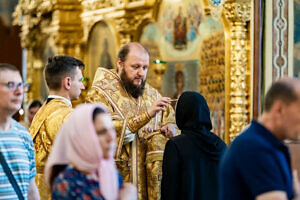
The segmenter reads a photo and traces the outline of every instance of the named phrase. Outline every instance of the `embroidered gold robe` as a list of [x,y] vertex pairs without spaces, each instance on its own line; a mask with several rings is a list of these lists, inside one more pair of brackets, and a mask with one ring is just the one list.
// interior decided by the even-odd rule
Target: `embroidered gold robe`
[[37,174],[35,179],[42,200],[46,200],[51,199],[51,192],[45,180],[44,173],[44,168],[56,135],[60,126],[68,117],[72,110],[71,106],[63,99],[56,98],[45,104],[41,107],[35,116],[30,127],[30,133],[33,139],[35,150],[36,164]]
[[128,94],[121,84],[119,76],[113,71],[108,70],[104,68],[98,68],[92,86],[87,95],[86,102],[101,102],[105,104],[112,114],[113,121],[117,134],[117,139],[116,160],[117,166],[125,182],[133,182],[138,188],[138,200],[156,200],[160,199],[160,187],[162,172],[162,164],[163,152],[167,138],[160,132],[160,128],[168,123],[175,123],[174,112],[170,105],[164,113],[160,112],[151,120],[146,111],[152,105],[154,101],[162,96],[156,90],[146,83],[144,94],[136,100]]

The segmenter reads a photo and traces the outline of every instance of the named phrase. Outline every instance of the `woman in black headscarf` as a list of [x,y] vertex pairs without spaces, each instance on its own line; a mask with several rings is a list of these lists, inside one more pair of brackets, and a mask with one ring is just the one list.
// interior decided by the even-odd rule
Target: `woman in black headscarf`
[[174,137],[167,142],[164,153],[163,162],[163,173],[161,190],[162,200],[218,200],[218,193],[217,195],[218,187],[218,169],[219,161],[226,147],[225,143],[216,135],[210,131],[212,127],[209,108],[203,96],[196,92],[184,92],[179,98],[176,109],[176,122],[178,127],[181,131],[181,135]]

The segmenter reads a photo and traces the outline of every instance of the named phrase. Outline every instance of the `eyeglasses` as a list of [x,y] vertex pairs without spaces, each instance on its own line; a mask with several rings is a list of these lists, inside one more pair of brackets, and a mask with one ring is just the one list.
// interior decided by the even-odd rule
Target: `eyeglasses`
[[16,82],[10,81],[11,82],[3,83],[0,82],[0,84],[6,86],[10,91],[14,91],[18,88],[22,89],[23,91],[27,92],[29,88],[29,84],[27,83],[20,82]]

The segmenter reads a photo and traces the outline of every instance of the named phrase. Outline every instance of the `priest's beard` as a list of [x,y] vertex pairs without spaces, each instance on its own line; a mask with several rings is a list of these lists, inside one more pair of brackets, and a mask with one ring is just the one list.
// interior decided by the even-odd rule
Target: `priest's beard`
[[142,96],[144,91],[145,87],[146,80],[143,80],[141,84],[138,86],[137,86],[132,82],[134,81],[129,80],[127,75],[124,69],[123,68],[120,76],[122,84],[125,88],[125,89],[132,97],[137,98],[140,96]]

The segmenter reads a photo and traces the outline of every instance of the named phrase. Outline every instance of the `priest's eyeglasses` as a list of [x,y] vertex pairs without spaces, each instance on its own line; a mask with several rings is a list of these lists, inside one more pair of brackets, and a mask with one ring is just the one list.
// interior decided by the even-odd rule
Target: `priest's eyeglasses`
[[25,92],[27,92],[29,88],[29,84],[27,83],[20,82],[16,82],[10,81],[11,82],[4,83],[0,82],[0,84],[6,86],[10,91],[14,91],[18,89],[19,88],[23,90]]

